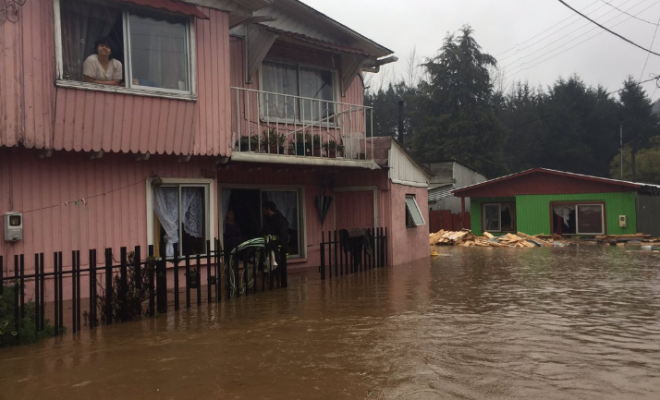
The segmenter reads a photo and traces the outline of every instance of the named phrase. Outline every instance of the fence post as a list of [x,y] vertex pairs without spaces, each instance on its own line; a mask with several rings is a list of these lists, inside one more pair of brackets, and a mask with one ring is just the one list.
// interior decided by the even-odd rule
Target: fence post
[[64,312],[63,307],[63,275],[64,277],[63,270],[63,253],[58,251],[58,262],[60,271],[59,274],[59,298],[58,300],[60,307],[61,312],[59,314],[60,322],[59,320],[59,325],[61,329],[60,333],[64,333],[63,328],[64,328],[63,319]]
[[53,276],[54,298],[54,325],[56,334],[60,333],[59,332],[59,302],[58,304],[59,295],[58,272],[59,274],[58,259],[58,253],[54,251],[54,272]]
[[[20,320],[19,299],[19,291],[20,289],[18,280],[19,278],[19,256],[14,254],[14,307],[15,327],[15,331],[18,332],[20,331],[20,326],[21,318]],[[20,342],[20,335],[16,335],[17,342]]]
[[157,283],[157,308],[159,313],[163,314],[167,312],[167,288],[166,265],[166,259],[162,258],[159,263],[158,261],[157,268],[157,277],[156,275]]
[[39,316],[40,326],[42,331],[45,327],[45,285],[46,281],[45,268],[44,253],[40,253],[40,273],[41,279],[40,277],[41,282],[40,289],[40,302],[41,300],[40,309],[41,311]]
[[142,289],[142,282],[141,259],[141,247],[135,245],[133,259],[134,269],[135,287],[139,293]]
[[112,281],[112,248],[105,248],[105,282],[106,286],[105,291],[105,321],[107,325],[112,324],[113,317],[112,312],[112,296],[113,292]]
[[216,237],[215,242],[215,265],[216,287],[216,301],[219,302],[221,301],[221,288],[222,276],[220,262],[221,258],[220,249],[220,241]]
[[175,311],[178,311],[180,306],[179,293],[179,250],[178,245],[174,247],[173,261],[174,265],[173,264],[174,278],[174,291]]
[[197,287],[196,291],[197,293],[197,305],[200,306],[201,304],[201,258],[200,254],[197,254],[196,257],[197,270],[197,274],[195,276]]
[[207,280],[207,303],[211,303],[212,298],[211,272],[210,244],[210,240],[206,240],[206,258]]
[[71,262],[72,269],[71,278],[72,287],[71,285],[72,315],[72,323],[73,333],[77,333],[77,326],[76,319],[77,315],[76,308],[76,296],[75,298],[76,292],[76,254],[75,250],[72,250],[71,255],[72,264]]
[[76,276],[77,281],[76,286],[76,297],[77,301],[76,308],[78,313],[77,318],[77,328],[79,332],[81,328],[81,322],[80,324],[81,318],[81,273],[80,275],[81,269],[80,252],[78,249],[76,252],[77,265]]
[[96,311],[97,307],[96,300],[96,287],[97,283],[96,278],[96,266],[97,258],[95,249],[91,249],[89,252],[89,270],[90,268],[89,277],[89,325],[90,329],[96,326],[97,321],[96,318]]
[[149,258],[148,256],[148,266],[147,270],[149,275],[148,277],[149,291],[149,312],[150,316],[153,316],[155,312],[155,298],[154,275],[155,269],[153,264],[154,258],[154,246],[149,244],[148,249]]
[[320,249],[320,266],[321,280],[325,280],[325,234],[322,230],[322,233]]
[[4,279],[3,281],[4,275],[4,257],[2,256],[0,256],[0,296],[2,296],[4,292]]
[[128,290],[127,283],[127,247],[120,247],[120,288],[119,292],[120,310],[120,317],[121,321],[127,321],[127,294]]
[[190,290],[190,257],[187,253],[185,256],[185,273],[186,279],[185,277],[186,291],[186,308],[190,308],[190,295],[191,297]]
[[[40,308],[41,304],[40,299],[40,284],[42,284],[39,273],[40,269],[39,264],[39,254],[35,253],[34,258],[34,262],[35,278],[34,277],[35,286],[35,332],[39,332],[41,330],[40,325]],[[2,282],[0,278],[0,285],[2,285]]]

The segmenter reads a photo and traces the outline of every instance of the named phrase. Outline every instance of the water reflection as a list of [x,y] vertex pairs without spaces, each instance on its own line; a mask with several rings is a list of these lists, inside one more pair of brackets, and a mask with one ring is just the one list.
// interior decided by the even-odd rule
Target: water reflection
[[292,276],[288,291],[277,291],[174,313],[157,318],[72,334],[32,346],[0,351],[0,397],[23,398],[109,399],[118,397],[152,399],[184,398],[333,399],[569,399],[660,399],[660,338],[658,273],[660,258],[656,254],[626,251],[620,248],[584,246],[558,249],[442,248],[446,256],[419,263],[323,282],[313,273]]

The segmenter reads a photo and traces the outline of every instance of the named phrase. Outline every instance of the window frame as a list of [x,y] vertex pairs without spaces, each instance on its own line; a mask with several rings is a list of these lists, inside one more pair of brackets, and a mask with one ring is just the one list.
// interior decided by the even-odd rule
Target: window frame
[[[569,235],[576,236],[583,235],[588,236],[605,235],[607,231],[606,203],[603,201],[595,201],[568,201],[550,202],[550,214],[551,230],[553,233],[555,229],[554,220],[554,207],[556,206],[573,207],[575,214],[575,233],[565,233],[562,235]],[[601,225],[602,231],[598,233],[592,233],[578,232],[579,226],[578,206],[599,206],[601,210]]]
[[[218,187],[218,192],[219,204],[223,204],[222,194],[223,190],[259,190],[260,194],[259,196],[261,208],[263,209],[262,196],[262,192],[287,191],[296,191],[298,195],[297,201],[298,210],[299,252],[298,254],[289,254],[288,258],[292,260],[307,259],[307,225],[306,221],[305,192],[305,187],[297,185],[264,185],[258,186],[247,184],[228,184],[224,185],[220,184]],[[219,210],[218,223],[220,227],[224,227],[224,215],[222,215],[222,210]],[[224,248],[224,232],[218,231],[223,248]],[[263,226],[263,215],[261,215],[260,221]]]
[[[426,222],[424,218],[420,208],[416,200],[416,195],[412,194],[405,194],[406,218],[406,228],[414,228],[426,225]],[[415,207],[419,217],[421,221],[418,224],[418,221],[415,221],[415,217],[410,209],[409,198]]]
[[[517,217],[514,222],[511,230],[502,230],[502,205],[506,205],[513,206],[514,210],[516,209],[516,203],[512,201],[504,201],[502,202],[490,202],[482,204],[482,214],[481,218],[482,222],[482,232],[505,233],[517,232]],[[486,206],[498,206],[498,230],[487,229],[486,212]]]
[[[339,96],[338,87],[338,71],[334,69],[307,63],[291,61],[289,60],[265,59],[261,63],[259,73],[259,99],[260,103],[259,110],[259,117],[262,122],[267,123],[271,122],[278,123],[297,124],[314,123],[318,121],[310,119],[303,119],[301,115],[297,117],[272,117],[268,115],[266,106],[265,96],[269,95],[280,96],[286,96],[295,98],[297,103],[296,107],[300,110],[303,108],[299,100],[323,101],[332,103],[334,107],[338,101]],[[297,95],[291,95],[263,90],[264,86],[264,78],[263,69],[265,63],[269,63],[282,64],[296,67]],[[301,68],[323,71],[331,73],[332,77],[332,100],[323,100],[300,96],[301,83],[300,72]],[[332,122],[328,121],[320,122],[318,126],[323,127],[335,127],[339,126],[337,117]],[[302,110],[298,113],[302,115]]]
[[[161,187],[172,187],[174,186],[179,188],[179,209],[181,206],[181,195],[180,189],[186,187],[204,187],[205,195],[205,212],[207,216],[205,223],[205,240],[210,241],[210,246],[207,251],[215,251],[215,241],[214,232],[217,232],[216,228],[215,209],[216,204],[215,200],[214,179],[170,178],[161,178]],[[159,223],[154,215],[152,178],[146,179],[146,198],[147,226],[147,245],[155,245],[155,240],[154,235],[155,223]],[[179,240],[179,246],[182,246],[182,240]],[[180,238],[183,233],[179,232]],[[172,257],[164,257],[168,259]],[[180,250],[179,254],[182,254]]]
[[[114,86],[64,79],[64,68],[61,13],[60,0],[53,0],[54,12],[55,46],[56,78],[55,86],[95,91],[117,93],[153,97],[158,97],[192,101],[197,101],[196,50],[196,39],[195,32],[196,22],[194,17],[176,15],[181,20],[186,22],[186,62],[190,91],[185,91],[136,85],[132,85],[131,51],[129,47],[130,39],[130,27],[128,22],[131,7],[137,8],[153,15],[175,15],[170,13],[145,7],[118,5],[122,14],[122,19],[124,62],[123,69],[125,86]],[[99,2],[92,0],[82,0],[94,4],[99,4]]]

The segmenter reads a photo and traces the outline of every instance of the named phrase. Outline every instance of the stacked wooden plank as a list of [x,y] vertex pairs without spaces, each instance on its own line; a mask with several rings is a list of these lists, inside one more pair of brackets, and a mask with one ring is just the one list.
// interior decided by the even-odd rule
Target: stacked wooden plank
[[527,235],[523,233],[514,234],[510,233],[497,237],[487,232],[481,237],[476,236],[469,230],[465,229],[460,231],[440,231],[429,235],[429,243],[432,245],[456,245],[466,247],[510,247],[521,248],[544,247],[552,247],[553,243],[547,241],[534,236]]

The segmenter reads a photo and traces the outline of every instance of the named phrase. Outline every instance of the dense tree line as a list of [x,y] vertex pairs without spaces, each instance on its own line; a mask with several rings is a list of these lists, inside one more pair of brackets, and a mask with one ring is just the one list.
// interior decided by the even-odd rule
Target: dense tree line
[[630,77],[623,82],[621,90],[609,92],[600,86],[591,87],[578,77],[560,78],[547,88],[533,87],[525,82],[517,82],[507,89],[495,86],[493,74],[497,63],[494,57],[482,51],[469,27],[464,27],[457,34],[446,37],[437,56],[422,63],[425,77],[415,84],[401,82],[366,93],[365,103],[374,107],[374,133],[398,136],[398,102],[403,99],[405,105],[404,142],[407,149],[421,162],[456,160],[492,177],[536,167],[540,167],[614,178],[621,178],[620,126],[624,131],[623,179],[660,183],[660,127],[650,99],[641,86]]

